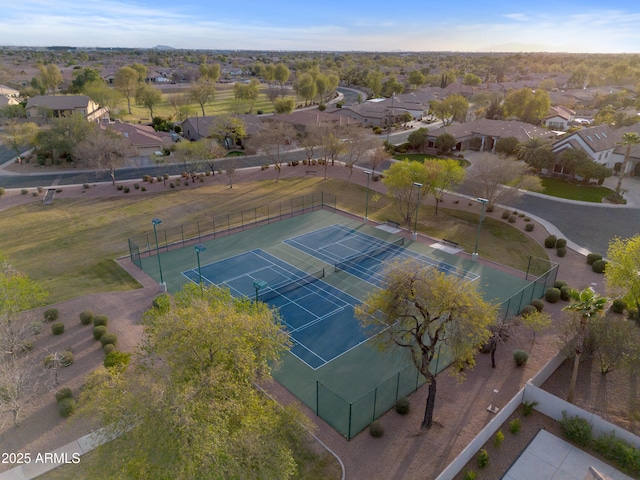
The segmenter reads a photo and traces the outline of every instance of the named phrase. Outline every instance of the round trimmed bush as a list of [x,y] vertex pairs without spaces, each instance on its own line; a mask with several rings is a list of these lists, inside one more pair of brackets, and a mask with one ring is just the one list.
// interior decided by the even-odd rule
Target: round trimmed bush
[[521,317],[525,317],[538,311],[536,307],[532,305],[529,304],[524,306],[521,311],[520,314]]
[[558,257],[563,257],[566,255],[567,251],[566,247],[558,247],[557,249],[557,253]]
[[70,388],[66,387],[55,392],[55,398],[57,403],[58,403],[67,398],[72,398],[72,391]]
[[559,301],[561,297],[561,293],[560,289],[554,288],[553,287],[548,289],[545,293],[545,300],[550,303],[555,303]]
[[170,307],[170,297],[167,293],[163,293],[154,298],[152,302],[152,307],[163,312],[167,312]]
[[511,212],[509,211],[503,211],[502,215],[501,216],[502,219],[506,220],[511,216]]
[[371,436],[375,438],[379,438],[383,436],[384,434],[384,428],[381,422],[379,421],[374,421],[374,422],[370,424],[369,431]]
[[59,316],[59,312],[58,309],[52,308],[44,311],[44,318],[45,322],[51,322],[57,320]]
[[124,187],[123,185],[117,185],[117,190],[121,191],[125,188]]
[[56,322],[51,325],[52,334],[55,335],[60,335],[65,332],[64,331],[64,327],[65,327],[63,322]]
[[556,248],[559,248],[566,247],[567,243],[567,240],[563,238],[558,238],[556,242]]
[[554,235],[550,235],[546,237],[544,241],[544,244],[546,248],[555,248],[557,240],[557,237]]
[[594,262],[598,260],[602,260],[602,255],[597,253],[589,253],[586,258],[587,264],[589,265],[593,265]]
[[117,345],[117,335],[113,333],[106,333],[100,337],[100,341],[103,346],[108,345],[106,344],[111,344],[115,346]]
[[48,369],[53,367],[55,362],[55,356],[51,354],[49,354],[44,357],[43,362],[45,368]]
[[515,223],[517,219],[517,217],[513,215],[512,215],[508,217],[508,223]]
[[530,303],[530,305],[532,305],[540,312],[543,310],[544,306],[544,302],[540,299],[533,299]]
[[556,288],[560,289],[564,286],[567,286],[568,284],[567,282],[560,280],[556,280],[553,286]]
[[527,223],[525,226],[525,231],[530,232],[534,230],[535,224],[531,223]]
[[514,361],[518,367],[524,366],[527,362],[529,357],[529,354],[525,351],[519,349],[515,349],[513,352]]
[[638,309],[634,307],[630,307],[628,308],[627,309],[627,318],[631,320],[635,320],[637,323],[640,318]]
[[560,288],[561,296],[560,295],[561,300],[565,301],[569,301],[570,299],[570,295],[571,289],[569,286],[565,285]]
[[613,300],[612,305],[612,311],[616,313],[623,313],[627,306],[626,302],[622,299],[618,298]]
[[108,355],[110,353],[114,352],[116,347],[112,344],[110,343],[106,343],[108,344],[103,345],[103,351],[105,355]]
[[94,319],[94,313],[91,311],[87,310],[80,313],[79,316],[82,325],[88,325],[92,323]]
[[408,398],[406,397],[402,397],[398,399],[398,400],[395,407],[397,413],[403,415],[405,415],[409,413],[410,409],[410,402]]
[[486,449],[481,449],[478,455],[477,459],[478,467],[482,469],[486,467],[489,463],[489,455]]
[[108,317],[105,315],[97,315],[93,318],[93,322],[94,326],[105,326],[105,328],[108,324]]
[[60,356],[60,365],[64,367],[70,366],[74,363],[74,359],[73,354],[72,352],[67,350],[67,351],[62,352]]
[[95,340],[100,340],[102,336],[106,334],[107,332],[107,327],[102,325],[98,325],[100,326],[95,326],[93,329],[93,335]]
[[76,401],[72,398],[65,398],[58,403],[58,409],[61,416],[65,418],[71,416],[75,412],[76,408]]
[[606,268],[607,263],[605,260],[601,259],[602,260],[597,260],[593,262],[592,266],[592,270],[596,273],[604,273]]

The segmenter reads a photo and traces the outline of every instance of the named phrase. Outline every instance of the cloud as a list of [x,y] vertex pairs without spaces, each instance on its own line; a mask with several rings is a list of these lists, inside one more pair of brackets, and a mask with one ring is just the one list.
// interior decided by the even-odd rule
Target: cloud
[[502,16],[509,19],[519,21],[525,21],[529,20],[529,18],[526,14],[520,13],[513,13],[509,14],[503,14]]

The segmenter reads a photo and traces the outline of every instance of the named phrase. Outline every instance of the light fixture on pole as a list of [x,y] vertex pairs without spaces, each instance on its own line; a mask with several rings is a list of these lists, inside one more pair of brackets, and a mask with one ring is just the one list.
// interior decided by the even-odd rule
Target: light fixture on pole
[[481,228],[482,223],[484,218],[485,208],[488,200],[484,198],[478,197],[477,200],[482,205],[480,218],[479,221],[474,251],[472,254],[472,260],[476,262],[478,255],[478,249],[479,239]]
[[364,223],[368,223],[368,207],[369,189],[369,185],[370,179],[372,172],[367,170],[363,171],[367,176],[366,198],[365,206],[365,210]]
[[414,182],[412,188],[414,186],[418,187],[418,191],[416,205],[415,212],[414,231],[412,235],[412,239],[415,240],[417,239],[417,225],[419,206],[421,189],[424,185],[422,183]]
[[203,286],[201,268],[200,257],[200,253],[206,251],[206,247],[202,244],[196,244],[195,247],[194,246],[197,256],[198,271],[199,277],[199,284],[202,292],[202,290]]
[[267,282],[263,280],[257,280],[253,282],[253,285],[255,289],[255,301],[258,302],[259,298],[259,290],[268,286]]
[[166,291],[166,285],[163,279],[163,276],[160,256],[158,239],[157,232],[157,225],[161,224],[162,220],[158,218],[154,218],[152,221],[154,231],[154,235],[156,244],[156,252],[158,261],[160,277],[160,286],[162,291]]

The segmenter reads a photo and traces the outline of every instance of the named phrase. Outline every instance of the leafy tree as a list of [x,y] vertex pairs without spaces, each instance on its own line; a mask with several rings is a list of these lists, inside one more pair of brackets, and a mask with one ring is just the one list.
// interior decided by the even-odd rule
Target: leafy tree
[[186,94],[177,94],[169,95],[169,103],[174,110],[174,114],[176,119],[181,122],[185,120],[191,115],[190,96],[187,92]]
[[543,139],[539,137],[532,137],[527,141],[518,145],[516,152],[518,159],[523,161],[532,168],[539,170],[543,168],[551,168],[552,164],[553,156],[548,140]]
[[444,126],[450,125],[454,121],[465,122],[469,106],[468,101],[461,95],[455,94],[449,96],[442,101],[435,100],[430,103],[431,112],[439,119],[441,120]]
[[382,82],[383,76],[381,72],[377,71],[372,71],[367,74],[366,79],[366,85],[371,91],[374,98],[379,97],[382,91]]
[[539,89],[533,92],[528,88],[524,88],[519,90],[513,91],[507,94],[505,98],[504,105],[505,114],[510,117],[514,117],[524,122],[534,124],[538,124],[541,120],[548,112],[551,104],[549,96],[546,91]]
[[[264,303],[233,298],[227,290],[187,285],[174,297],[169,310],[151,309],[143,318],[146,340],[134,365],[119,373],[100,368],[89,377],[81,402],[86,415],[98,415],[105,428],[104,435],[108,438],[129,430],[122,442],[110,442],[99,450],[105,461],[99,463],[100,477],[118,477],[124,470],[131,478],[243,478],[255,480],[265,478],[292,478],[297,471],[293,452],[304,436],[304,420],[295,408],[282,408],[262,394],[255,386],[256,382],[270,379],[272,366],[290,345],[275,312]],[[118,462],[108,461],[118,457]]]
[[70,161],[73,157],[74,147],[88,137],[93,130],[94,124],[87,122],[83,114],[75,113],[67,117],[54,118],[50,127],[39,130],[36,136],[35,143],[38,149],[48,154],[54,162],[59,158],[65,158]]
[[130,67],[121,67],[116,73],[114,81],[115,87],[127,100],[128,112],[131,116],[131,99],[134,98],[137,91],[140,85],[139,75],[137,71]]
[[303,73],[305,74],[300,75],[297,81],[294,86],[296,93],[301,97],[305,99],[305,106],[317,96],[317,85],[312,75],[308,73]]
[[518,139],[514,137],[501,137],[496,141],[495,146],[495,153],[499,155],[507,156],[507,157],[516,155],[519,144]]
[[154,115],[153,113],[154,107],[160,103],[162,99],[162,93],[156,88],[150,85],[146,84],[141,84],[137,90],[135,96],[136,104],[145,106],[150,112],[150,118],[152,119]]
[[383,82],[382,87],[381,94],[385,97],[389,98],[396,94],[401,94],[404,90],[404,85],[398,82],[397,78],[395,76],[391,76]]
[[457,142],[456,138],[450,133],[444,133],[437,136],[436,138],[435,145],[438,149],[438,153],[444,155],[450,154],[453,148],[456,146]]
[[605,375],[621,367],[628,366],[634,369],[638,366],[637,361],[640,357],[640,332],[636,325],[632,322],[620,317],[600,315],[589,322],[588,330],[589,342],[594,350],[592,354],[598,362],[601,374]]
[[234,99],[245,101],[249,103],[249,113],[252,113],[253,106],[259,95],[259,81],[256,79],[252,79],[248,85],[236,82],[234,85]]
[[546,79],[544,80],[543,80],[539,83],[538,88],[548,91],[552,91],[556,87],[556,83],[554,79]]
[[282,164],[286,161],[288,153],[293,149],[293,141],[296,136],[295,130],[289,123],[279,122],[269,122],[265,128],[261,129],[252,139],[256,146],[257,150],[265,156],[274,166],[277,172],[276,181],[277,183],[281,172]]
[[427,128],[422,127],[418,129],[411,132],[408,137],[407,141],[409,145],[412,149],[420,152],[424,150],[426,146],[427,142],[428,130]]
[[578,329],[574,344],[568,346],[573,350],[567,353],[573,354],[574,362],[567,399],[567,401],[573,403],[575,388],[577,380],[579,366],[584,347],[588,323],[589,319],[594,318],[602,313],[607,302],[607,298],[596,294],[594,290],[589,288],[580,291],[570,290],[569,295],[572,303],[564,308],[563,310],[576,312],[579,317]]
[[431,164],[438,166],[436,173],[433,186],[430,190],[435,200],[435,214],[438,215],[438,208],[439,204],[446,194],[455,189],[464,182],[466,175],[466,171],[457,160],[449,159],[444,159],[431,162],[425,162],[425,169]]
[[84,92],[84,88],[86,84],[96,82],[102,82],[103,84],[100,74],[100,72],[93,68],[89,67],[86,67],[74,74],[74,78],[69,89],[71,93],[77,93]]
[[[393,200],[396,210],[409,227],[416,210],[416,205],[418,201],[418,194],[421,200],[428,194],[434,183],[430,175],[432,172],[427,170],[421,162],[405,160],[400,162],[394,162],[385,172],[383,182],[388,190],[388,194]],[[416,183],[421,184],[421,187],[415,187]]]
[[536,334],[548,328],[552,323],[552,319],[550,315],[546,313],[539,311],[536,308],[536,311],[523,315],[522,316],[522,322],[524,326],[532,330],[534,334],[533,339],[533,343],[535,343]]
[[482,79],[478,76],[473,73],[469,73],[464,76],[463,80],[463,84],[466,85],[472,86],[479,85],[482,83]]
[[91,167],[106,170],[111,177],[113,186],[115,186],[115,177],[117,168],[122,166],[128,145],[126,139],[121,135],[109,129],[104,130],[98,126],[94,126],[93,132],[74,147],[74,155],[83,163]]
[[274,109],[275,113],[282,114],[287,114],[292,113],[295,108],[295,99],[292,97],[286,97],[280,98],[275,99],[274,104]]
[[34,144],[38,131],[38,127],[34,122],[20,123],[13,121],[9,121],[0,133],[0,142],[15,151],[18,156],[20,155],[22,149],[30,146]]
[[408,80],[409,85],[413,87],[414,90],[418,88],[426,83],[426,77],[420,70],[415,70],[410,72],[409,71]]
[[209,80],[205,79],[201,79],[196,82],[192,84],[190,88],[188,93],[191,99],[195,102],[201,107],[202,115],[205,116],[205,110],[204,105],[211,101],[215,98],[215,83]]
[[50,92],[54,93],[58,86],[62,83],[63,79],[60,71],[58,67],[54,64],[49,64],[45,66],[43,65],[38,65],[39,75],[39,79],[46,92]]
[[528,174],[528,169],[524,162],[501,158],[495,155],[486,153],[478,156],[474,161],[473,167],[469,173],[469,187],[473,194],[488,200],[487,207],[491,207],[496,204],[518,195],[519,189],[540,190],[540,178]]
[[284,85],[289,79],[291,74],[289,69],[284,63],[280,63],[275,66],[274,71],[274,79],[280,87],[281,91],[285,90],[284,89]]
[[456,375],[463,376],[462,366],[473,365],[478,346],[486,342],[489,336],[488,326],[495,320],[496,307],[483,300],[474,283],[467,281],[460,277],[443,273],[432,267],[427,268],[412,260],[391,264],[384,275],[383,288],[368,295],[363,304],[355,306],[356,315],[365,327],[374,329],[380,332],[372,338],[383,351],[397,352],[397,347],[408,353],[416,368],[426,379],[429,387],[424,416],[421,425],[424,429],[432,426],[437,384],[434,363],[442,346],[449,353],[452,364],[451,372]]
[[606,257],[610,260],[605,271],[605,276],[608,290],[615,296],[621,296],[626,301],[628,305],[635,305],[640,312],[640,275],[637,273],[640,272],[640,234],[630,238],[624,239],[616,237],[610,241]]
[[225,156],[226,151],[217,141],[207,138],[203,138],[194,142],[182,141],[176,144],[175,149],[177,155],[184,160],[187,165],[191,165],[195,168],[204,163],[208,166],[212,174],[215,175],[215,160]]
[[84,83],[82,91],[101,107],[106,109],[112,115],[117,112],[122,102],[122,94],[116,89],[111,88],[105,84],[101,79],[97,81]]
[[246,137],[246,127],[244,121],[239,117],[232,115],[220,115],[215,117],[210,128],[210,135],[228,150],[236,146],[242,139]]
[[216,83],[220,79],[221,71],[220,65],[216,63],[216,64],[209,65],[205,62],[201,63],[199,67],[200,79],[207,82]]
[[621,190],[622,182],[623,177],[626,173],[627,164],[629,155],[630,155],[632,146],[640,144],[640,134],[633,132],[627,132],[622,135],[620,139],[619,144],[625,147],[625,153],[623,161],[619,173],[619,177],[616,186],[616,192],[619,196]]
[[144,83],[147,81],[148,75],[148,69],[146,66],[139,63],[134,63],[129,66],[137,73],[137,77],[138,83]]

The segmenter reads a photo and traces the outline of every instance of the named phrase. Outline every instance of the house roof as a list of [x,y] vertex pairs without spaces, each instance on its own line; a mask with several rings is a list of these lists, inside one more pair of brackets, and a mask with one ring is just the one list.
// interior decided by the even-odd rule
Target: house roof
[[593,152],[600,152],[611,149],[615,147],[619,137],[619,134],[615,133],[608,125],[600,125],[583,129],[582,129],[563,137],[554,144],[553,151],[557,151],[559,150],[574,139],[580,138],[588,147]]
[[119,133],[125,137],[133,145],[139,147],[151,147],[161,145],[163,143],[162,139],[151,126],[141,125],[136,125],[128,123],[118,122],[102,122],[99,127],[105,130],[109,129]]
[[82,95],[46,95],[42,96],[36,96],[31,98],[27,101],[26,108],[27,109],[39,107],[45,107],[54,110],[63,110],[88,109],[91,100],[88,96]]
[[479,135],[491,136],[496,138],[515,137],[518,141],[523,142],[535,137],[544,138],[555,136],[554,132],[524,122],[516,121],[506,121],[487,119],[481,119],[470,122],[461,124],[450,125],[433,130],[429,130],[428,137],[436,137],[444,133],[449,133],[458,139]]
[[[211,129],[214,124],[216,119],[221,116],[205,116],[203,117],[190,117],[182,123],[184,129],[184,124],[189,123],[193,129],[197,131],[200,137],[209,137],[211,134]],[[257,115],[249,114],[244,114],[240,115],[234,115],[244,121],[246,134],[250,136],[256,133],[263,128],[262,120]]]
[[345,124],[354,124],[358,122],[348,117],[346,117],[316,110],[303,110],[293,112],[290,114],[275,114],[269,117],[265,117],[265,121],[279,121],[289,123],[294,125],[309,126],[316,126],[324,124]]
[[20,93],[19,92],[18,90],[0,84],[0,96],[14,97],[18,97]]
[[556,106],[550,106],[549,112],[545,118],[545,120],[557,117],[559,117],[566,121],[570,121],[575,114],[575,111],[563,106],[560,105]]

